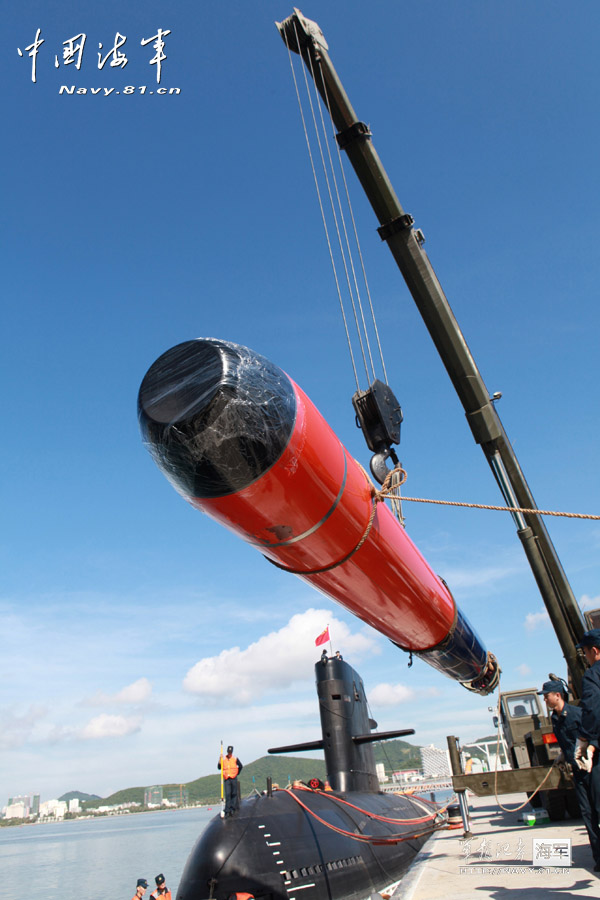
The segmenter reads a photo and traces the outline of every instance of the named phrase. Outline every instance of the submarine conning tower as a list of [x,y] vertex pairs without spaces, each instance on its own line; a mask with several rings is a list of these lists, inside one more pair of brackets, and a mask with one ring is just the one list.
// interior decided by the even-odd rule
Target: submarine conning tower
[[379,788],[373,749],[369,742],[356,742],[355,738],[366,737],[377,724],[368,716],[367,700],[362,680],[356,671],[340,657],[328,657],[324,654],[315,667],[315,672],[323,739],[323,746],[329,782],[334,791],[359,791],[377,792]]
[[379,787],[373,751],[369,744],[380,741],[414,734],[414,729],[383,732],[371,731],[378,726],[368,715],[366,695],[361,677],[338,653],[333,657],[328,657],[325,650],[315,667],[317,691],[319,699],[322,735],[320,740],[268,749],[271,754],[313,750],[324,750],[329,783],[334,791],[378,793]]

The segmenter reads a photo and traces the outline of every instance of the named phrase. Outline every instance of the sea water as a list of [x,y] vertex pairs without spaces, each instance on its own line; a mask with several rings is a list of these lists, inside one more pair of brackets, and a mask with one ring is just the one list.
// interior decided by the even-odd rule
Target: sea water
[[217,809],[196,808],[84,819],[76,819],[47,824],[17,826],[0,828],[0,893],[9,900],[129,900],[134,896],[137,878],[145,878],[149,885],[148,896],[155,886],[155,876],[163,872],[174,899],[188,857],[196,840],[212,817],[217,813]]
[[[0,893],[7,900],[132,900],[138,878],[145,878],[149,885],[148,897],[155,884],[155,876],[163,872],[174,899],[186,861],[197,839],[219,808],[214,807],[163,811],[86,819],[77,819],[47,824],[17,826],[0,828]],[[453,791],[436,793],[436,802],[447,802]]]

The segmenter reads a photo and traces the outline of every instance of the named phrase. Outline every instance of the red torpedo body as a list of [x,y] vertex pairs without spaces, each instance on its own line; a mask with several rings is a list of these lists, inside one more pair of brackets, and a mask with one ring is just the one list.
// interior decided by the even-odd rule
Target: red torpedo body
[[458,608],[447,586],[432,570],[389,509],[381,502],[373,509],[373,489],[368,478],[303,391],[279,367],[244,347],[209,338],[182,343],[163,354],[150,368],[139,389],[138,414],[145,443],[162,471],[186,500],[242,537],[278,566],[295,573],[406,650],[412,651],[449,676],[481,694],[494,689],[498,676],[498,667]]

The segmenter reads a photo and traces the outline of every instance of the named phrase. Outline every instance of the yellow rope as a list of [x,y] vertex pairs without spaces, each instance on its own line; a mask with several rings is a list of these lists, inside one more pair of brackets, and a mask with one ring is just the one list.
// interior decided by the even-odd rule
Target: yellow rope
[[[388,498],[400,501],[415,502],[491,510],[527,513],[539,515],[558,516],[583,519],[600,520],[600,515],[581,514],[515,507],[499,506],[409,497],[402,496],[395,493],[407,480],[407,472],[399,465],[389,471],[380,489],[375,486],[363,466],[357,462],[365,477],[370,489],[372,501],[370,516],[362,536],[354,548],[341,559],[320,568],[308,570],[294,569],[279,563],[268,557],[264,557],[274,566],[290,573],[300,575],[312,575],[324,573],[341,565],[346,562],[362,547],[368,536],[374,522],[377,504],[383,502]],[[399,479],[393,484],[393,478],[399,474]]]
[[[516,507],[500,506],[453,501],[401,496],[402,502],[414,502],[470,508],[484,509],[489,510],[515,512],[530,514],[592,520],[600,520],[600,515],[585,514],[559,511],[554,511]],[[390,472],[380,490],[373,489],[378,500],[391,496],[394,488],[390,488],[391,476],[395,471],[400,471],[402,478],[400,485],[405,483],[407,475],[404,469],[399,467]]]

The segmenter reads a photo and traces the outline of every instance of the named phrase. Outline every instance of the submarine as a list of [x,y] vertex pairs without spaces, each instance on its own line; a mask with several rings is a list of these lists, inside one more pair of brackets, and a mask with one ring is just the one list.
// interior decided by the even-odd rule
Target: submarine
[[413,734],[414,729],[376,733],[376,724],[369,716],[362,678],[341,656],[328,657],[325,651],[315,666],[322,736],[316,741],[269,749],[269,754],[323,749],[330,789],[324,790],[316,778],[308,786],[297,784],[281,789],[269,784],[265,792],[241,799],[238,811],[230,818],[214,817],[195,844],[184,870],[176,900],[228,900],[232,895],[257,900],[363,900],[399,881],[430,834],[445,824],[445,817],[434,803],[417,797],[379,792],[372,742]]

